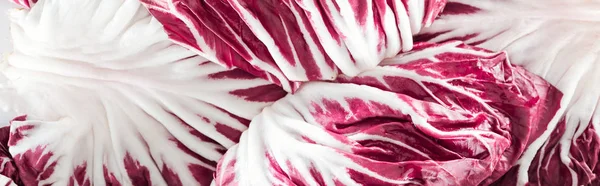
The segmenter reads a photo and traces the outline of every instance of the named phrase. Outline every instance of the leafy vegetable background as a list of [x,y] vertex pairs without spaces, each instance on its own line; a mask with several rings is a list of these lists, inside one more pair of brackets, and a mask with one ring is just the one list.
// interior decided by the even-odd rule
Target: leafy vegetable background
[[600,0],[236,0],[8,0],[21,8],[9,10],[11,52],[2,60],[0,71],[8,80],[0,80],[0,107],[18,116],[0,128],[0,184],[13,185],[373,185],[600,185],[600,119]]

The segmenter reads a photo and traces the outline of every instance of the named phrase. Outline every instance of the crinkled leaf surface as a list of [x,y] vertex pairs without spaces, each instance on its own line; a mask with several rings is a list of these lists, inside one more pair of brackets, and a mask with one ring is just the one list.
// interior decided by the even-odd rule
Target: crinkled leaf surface
[[239,144],[230,148],[219,162],[214,183],[218,185],[471,185],[488,184],[509,170],[533,139],[537,139],[551,120],[556,118],[562,93],[541,78],[508,63],[506,53],[493,53],[480,48],[474,48],[458,42],[448,42],[441,44],[416,44],[414,50],[384,61],[382,66],[363,72],[355,77],[342,76],[334,82],[312,82],[304,84],[296,94],[286,96],[265,109],[253,119],[248,130],[243,133]]
[[400,1],[378,0],[372,1],[356,0],[346,1],[324,0],[197,0],[142,0],[153,15],[165,25],[165,29],[173,41],[195,51],[208,59],[229,67],[236,66],[280,85],[289,91],[296,89],[300,82],[312,80],[333,80],[339,72],[349,75],[356,75],[362,70],[374,67],[384,58],[394,56],[401,50],[406,51],[412,48],[412,35],[418,32],[423,27],[429,25],[443,7],[445,0],[404,0]]
[[[171,42],[161,26],[137,0],[110,1],[98,0],[75,1],[53,0],[41,0],[29,9],[15,10],[10,14],[12,23],[11,28],[15,51],[8,57],[8,64],[1,70],[9,79],[12,87],[25,107],[20,107],[18,111],[24,115],[11,121],[8,139],[5,143],[12,160],[4,158],[3,165],[16,165],[20,181],[26,185],[209,185],[216,163],[228,147],[235,144],[251,119],[263,108],[287,93],[278,86],[238,69],[227,69],[198,56],[192,52]],[[8,176],[12,176],[4,166],[0,172]]]
[[599,133],[600,121],[600,60],[600,1],[536,0],[507,0],[503,1],[481,0],[450,0],[441,16],[431,27],[424,30],[418,39],[434,42],[456,39],[488,49],[507,51],[512,62],[523,66],[530,71],[543,77],[563,92],[564,96],[562,104],[565,120],[555,120],[539,139],[530,147],[512,172],[499,181],[497,185],[524,185],[528,183],[534,185],[600,185],[600,167],[597,160],[600,155]]

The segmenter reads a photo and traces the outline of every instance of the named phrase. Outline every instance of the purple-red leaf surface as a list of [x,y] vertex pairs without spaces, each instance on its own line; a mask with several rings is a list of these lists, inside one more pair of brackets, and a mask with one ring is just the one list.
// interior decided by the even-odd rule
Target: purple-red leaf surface
[[525,154],[511,172],[498,181],[496,185],[600,185],[600,165],[598,161],[600,146],[600,85],[600,26],[600,1],[596,0],[581,1],[573,0],[505,0],[501,1],[491,0],[449,0],[441,15],[432,26],[425,29],[416,39],[432,42],[442,42],[448,40],[461,40],[469,44],[496,51],[506,51],[512,63],[523,66],[527,70],[544,78],[564,93],[560,114],[564,116],[564,120],[554,120],[539,138],[528,148]]
[[243,133],[239,144],[230,149],[218,164],[215,181],[216,185],[463,185],[487,185],[509,171],[533,140],[537,139],[551,121],[560,117],[556,115],[562,95],[559,91],[541,78],[521,68],[510,64],[505,53],[493,53],[483,49],[471,47],[457,41],[438,44],[417,43],[412,51],[383,61],[382,66],[362,72],[356,77],[342,76],[331,82],[312,82],[302,85],[296,94],[286,96],[265,109],[252,121],[248,130]]
[[28,185],[124,185],[146,186],[151,185],[210,185],[218,161],[227,148],[237,143],[242,132],[246,130],[251,119],[265,107],[287,94],[277,85],[252,75],[238,68],[227,69],[209,61],[170,41],[161,24],[136,0],[105,1],[101,0],[72,1],[52,0],[41,0],[29,9],[19,9],[10,11],[12,40],[14,44],[14,50],[7,58],[7,62],[1,70],[8,78],[10,87],[19,101],[18,112],[24,115],[12,121],[9,127],[1,129],[0,174],[12,179],[17,184]]
[[0,70],[10,81],[0,87],[14,110],[22,114],[0,130],[0,185],[142,185],[333,185],[510,185],[527,186],[600,185],[600,85],[600,18],[600,1],[551,0],[278,0],[8,0],[24,8],[10,11],[12,40],[15,50],[7,57]]
[[363,0],[339,1],[331,0],[159,0],[141,0],[150,11],[164,26],[171,39],[210,60],[228,67],[235,66],[280,85],[288,91],[294,91],[301,82],[316,80],[333,80],[340,73],[354,76],[363,70],[373,68],[384,58],[395,56],[398,52],[410,50],[413,44],[412,36],[420,31],[422,27],[430,25],[432,21],[443,8],[445,0],[401,0],[396,1],[382,0],[367,1]]

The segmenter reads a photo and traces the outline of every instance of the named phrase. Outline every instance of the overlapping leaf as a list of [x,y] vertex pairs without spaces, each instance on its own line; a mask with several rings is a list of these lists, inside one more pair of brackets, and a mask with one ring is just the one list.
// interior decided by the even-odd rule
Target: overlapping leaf
[[[9,79],[12,86],[25,107],[18,111],[24,115],[11,122],[8,139],[5,143],[10,155],[3,154],[2,165],[16,165],[19,181],[26,185],[209,185],[216,163],[227,148],[236,143],[252,118],[265,106],[285,95],[284,91],[278,86],[238,69],[227,69],[196,55],[184,48],[172,43],[162,29],[162,25],[153,18],[137,0],[111,1],[95,0],[79,1],[41,0],[30,9],[14,10],[11,14],[12,23],[11,28],[15,51],[8,58],[8,65],[2,71]],[[0,172],[12,177],[3,166]]]
[[423,27],[429,25],[443,7],[445,0],[406,0],[398,1],[376,0],[363,1],[307,0],[262,0],[256,1],[240,0],[142,0],[154,16],[163,23],[172,40],[200,54],[208,59],[229,67],[235,66],[280,85],[289,92],[295,90],[300,82],[312,80],[333,80],[339,72],[353,76],[364,70],[376,66],[383,58],[395,56],[399,51],[406,51],[412,48],[412,35],[416,33]]
[[600,168],[598,161],[600,117],[600,81],[600,34],[600,1],[570,1],[514,0],[501,1],[483,0],[451,0],[438,20],[429,28],[425,29],[418,39],[434,42],[457,39],[491,50],[507,50],[512,63],[524,66],[528,70],[543,77],[563,92],[565,96],[561,104],[566,121],[553,121],[549,128],[531,147],[519,163],[519,167],[514,169],[499,185],[523,185],[527,183],[535,185],[600,185]]
[[417,44],[414,50],[383,62],[383,66],[368,70],[355,77],[342,76],[334,82],[312,82],[304,84],[296,94],[286,96],[265,109],[252,121],[248,130],[243,133],[239,144],[231,148],[218,164],[215,181],[216,185],[479,185],[487,185],[508,171],[532,141],[539,137],[551,120],[560,119],[560,115],[555,115],[560,106],[561,93],[541,78],[508,63],[506,53],[493,53],[480,48],[473,48],[457,41],[440,44]]

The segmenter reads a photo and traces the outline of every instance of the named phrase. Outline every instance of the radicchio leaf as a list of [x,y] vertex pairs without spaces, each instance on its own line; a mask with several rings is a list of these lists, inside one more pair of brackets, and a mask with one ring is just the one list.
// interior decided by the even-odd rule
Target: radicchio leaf
[[483,49],[471,47],[458,42],[448,42],[440,44],[417,43],[413,50],[382,62],[383,66],[368,70],[355,77],[342,76],[334,82],[312,82],[304,84],[294,95],[290,94],[266,108],[252,121],[248,130],[243,133],[239,144],[230,148],[219,162],[214,183],[220,185],[458,185],[464,186],[486,184],[507,172],[530,143],[530,139],[536,139],[556,115],[562,94],[547,82],[521,68],[510,64],[505,53],[493,53]]
[[16,4],[24,8],[28,8],[28,9],[35,4],[38,0],[10,0],[8,1]]
[[[278,86],[238,69],[226,69],[201,57],[186,49],[171,42],[161,26],[137,0],[110,1],[100,0],[72,1],[54,0],[41,0],[30,9],[11,11],[11,31],[15,50],[8,58],[8,65],[2,71],[8,78],[14,90],[28,107],[18,111],[24,115],[11,122],[7,141],[9,155],[1,153],[0,158],[12,157],[18,171],[18,177],[26,185],[210,185],[217,161],[227,148],[235,144],[251,119],[264,107],[287,94]],[[7,169],[8,164],[2,159],[5,166],[0,172],[9,177],[13,175]]]
[[0,185],[17,185],[14,183],[21,183],[17,172],[16,166],[9,152],[8,144],[10,129],[7,125],[4,127],[0,128]]
[[374,67],[384,58],[394,56],[400,51],[406,51],[412,48],[412,35],[420,31],[422,27],[429,25],[445,5],[445,0],[404,0],[400,1],[378,0],[355,0],[347,1],[325,0],[142,0],[153,15],[165,25],[165,29],[173,41],[199,53],[204,57],[228,67],[238,67],[280,85],[288,91],[294,91],[301,82],[312,80],[332,80],[337,77],[338,72],[353,76],[366,69]]
[[600,19],[600,0],[580,1],[559,0],[555,1],[535,0],[450,0],[439,18],[431,27],[427,28],[418,36],[418,40],[437,42],[458,39],[477,46],[496,51],[503,50],[507,51],[511,61],[544,78],[564,93],[564,98],[561,103],[563,109],[559,111],[565,120],[554,119],[544,132],[530,147],[512,171],[495,184],[502,185],[600,185],[600,165],[598,161],[600,145],[598,141],[600,134],[600,81]]

